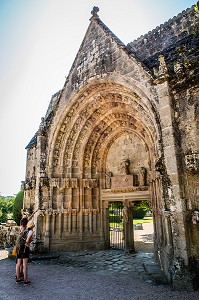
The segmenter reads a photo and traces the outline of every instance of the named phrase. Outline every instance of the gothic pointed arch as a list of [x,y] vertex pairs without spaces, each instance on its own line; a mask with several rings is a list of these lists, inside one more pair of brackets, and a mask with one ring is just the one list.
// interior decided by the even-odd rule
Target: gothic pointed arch
[[[62,118],[62,122],[58,124],[59,131],[56,127],[56,137],[52,143],[55,147],[50,147],[51,151],[50,157],[53,168],[53,172],[61,168],[66,176],[73,176],[74,170],[80,168],[78,172],[84,174],[84,169],[87,163],[93,168],[95,164],[97,150],[104,141],[115,131],[123,131],[128,130],[136,132],[143,139],[150,149],[154,151],[154,145],[157,145],[160,138],[160,129],[157,122],[158,115],[153,108],[148,106],[138,95],[121,85],[111,83],[101,84],[91,86],[76,98],[71,104]],[[84,163],[80,161],[83,159]]]

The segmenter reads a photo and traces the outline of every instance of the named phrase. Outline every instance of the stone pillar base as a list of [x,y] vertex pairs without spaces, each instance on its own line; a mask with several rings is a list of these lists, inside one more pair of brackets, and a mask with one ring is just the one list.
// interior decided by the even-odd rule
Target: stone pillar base
[[188,291],[192,292],[198,289],[199,287],[199,279],[197,275],[189,272],[187,272],[183,274],[174,274],[174,275],[172,279],[172,285],[174,290],[184,291]]

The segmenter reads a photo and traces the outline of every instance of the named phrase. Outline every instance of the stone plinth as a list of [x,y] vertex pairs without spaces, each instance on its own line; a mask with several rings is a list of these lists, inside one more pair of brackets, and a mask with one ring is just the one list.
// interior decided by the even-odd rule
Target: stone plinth
[[133,175],[118,175],[111,178],[111,188],[120,187],[128,187],[133,186]]

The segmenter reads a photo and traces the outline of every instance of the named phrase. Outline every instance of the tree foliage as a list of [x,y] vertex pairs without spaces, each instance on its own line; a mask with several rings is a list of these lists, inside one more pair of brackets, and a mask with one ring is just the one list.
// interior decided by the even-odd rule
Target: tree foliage
[[13,197],[8,198],[6,197],[0,196],[0,221],[1,223],[5,223],[7,220],[8,219],[12,218],[13,207],[14,201],[15,198]]
[[22,191],[19,191],[15,199],[13,207],[13,218],[18,225],[19,225],[22,215],[21,217],[21,211],[23,207],[23,203],[24,191],[20,190]]
[[133,218],[138,219],[143,219],[145,216],[147,211],[151,210],[151,208],[148,203],[147,201],[139,201],[141,202],[136,202],[133,208]]

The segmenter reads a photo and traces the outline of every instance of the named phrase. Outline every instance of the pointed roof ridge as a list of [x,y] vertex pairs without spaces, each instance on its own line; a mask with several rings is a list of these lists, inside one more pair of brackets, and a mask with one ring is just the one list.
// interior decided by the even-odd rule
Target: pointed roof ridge
[[135,59],[148,74],[153,77],[153,75],[150,69],[148,69],[146,65],[139,59],[132,49],[131,49],[126,45],[111,31],[107,25],[105,25],[98,15],[97,13],[99,10],[99,8],[94,6],[92,12],[91,10],[92,17],[88,20],[90,20],[90,23],[85,34],[82,42],[76,55],[72,65],[65,82],[64,87],[66,86],[69,80],[70,75],[74,67],[77,60],[79,54],[84,44],[85,39],[90,28],[93,22],[97,22],[98,25],[111,36],[118,45],[120,47],[131,57]]
[[[133,58],[142,66],[144,70],[152,76],[152,75],[151,71],[147,68],[147,66],[143,64],[143,63],[137,56],[133,50],[131,49],[126,45],[110,30],[108,26],[104,24],[102,20],[98,17],[95,17],[95,19],[100,26],[108,33],[109,33],[118,45],[123,48],[124,51]],[[93,19],[93,18],[94,17],[90,18]]]

